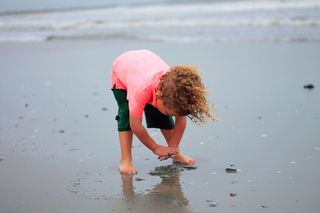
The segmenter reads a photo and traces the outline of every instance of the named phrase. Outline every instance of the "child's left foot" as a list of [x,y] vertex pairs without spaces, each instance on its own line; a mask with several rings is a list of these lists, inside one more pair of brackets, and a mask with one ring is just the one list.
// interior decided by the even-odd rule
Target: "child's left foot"
[[180,151],[179,153],[177,153],[172,157],[173,161],[174,162],[186,165],[193,165],[195,164],[195,160],[192,158],[182,154]]

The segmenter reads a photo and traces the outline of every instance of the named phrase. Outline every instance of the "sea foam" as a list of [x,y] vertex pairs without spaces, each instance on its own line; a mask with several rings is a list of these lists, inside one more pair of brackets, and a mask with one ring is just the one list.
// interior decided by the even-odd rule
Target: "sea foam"
[[21,41],[42,41],[58,39],[133,39],[189,42],[212,41],[247,40],[272,41],[297,41],[320,40],[320,1],[311,0],[291,1],[274,0],[268,1],[209,2],[180,4],[176,3],[135,5],[121,5],[112,7],[66,10],[46,11],[0,14],[0,42]]

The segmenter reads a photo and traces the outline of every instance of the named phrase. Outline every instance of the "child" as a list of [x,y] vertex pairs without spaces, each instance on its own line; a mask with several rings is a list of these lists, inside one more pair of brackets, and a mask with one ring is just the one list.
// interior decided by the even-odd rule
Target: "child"
[[[118,128],[121,152],[121,157],[119,169],[121,173],[128,174],[135,174],[137,172],[132,163],[132,156],[131,151],[133,134],[162,161],[170,157],[176,162],[187,165],[192,165],[196,162],[191,158],[181,153],[179,149],[179,145],[186,126],[186,115],[194,122],[203,123],[206,117],[214,119],[213,115],[209,111],[209,105],[206,98],[207,94],[196,67],[185,65],[178,65],[170,68],[160,57],[148,50],[133,50],[125,53],[119,56],[114,62],[112,66],[112,90],[118,105],[118,114],[116,117],[118,124]],[[143,110],[145,113],[146,122],[148,128],[159,128],[169,147],[159,145],[152,139],[142,124]]]

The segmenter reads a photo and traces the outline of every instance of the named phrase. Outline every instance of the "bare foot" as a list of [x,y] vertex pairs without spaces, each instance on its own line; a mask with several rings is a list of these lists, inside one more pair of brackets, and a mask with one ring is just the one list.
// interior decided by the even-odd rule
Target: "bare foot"
[[178,153],[177,153],[172,157],[173,161],[179,163],[187,165],[193,165],[195,164],[195,160],[192,158],[185,155],[180,152]]
[[133,165],[132,166],[132,162],[131,161],[127,162],[129,161],[121,161],[119,167],[119,169],[120,173],[125,174],[136,174],[137,172]]

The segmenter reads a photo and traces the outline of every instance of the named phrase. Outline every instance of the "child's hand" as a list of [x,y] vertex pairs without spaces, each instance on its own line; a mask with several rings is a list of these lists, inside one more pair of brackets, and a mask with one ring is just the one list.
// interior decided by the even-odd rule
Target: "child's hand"
[[159,156],[158,158],[161,160],[164,160],[168,158],[178,152],[178,149],[177,148],[167,147],[159,145],[158,145],[154,151],[153,150],[154,154],[155,154]]

